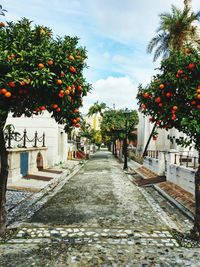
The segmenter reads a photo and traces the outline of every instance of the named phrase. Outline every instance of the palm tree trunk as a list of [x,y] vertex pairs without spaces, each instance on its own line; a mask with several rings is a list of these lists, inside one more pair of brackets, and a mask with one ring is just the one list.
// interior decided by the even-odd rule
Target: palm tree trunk
[[0,160],[1,164],[0,177],[0,235],[5,232],[6,226],[6,208],[5,210],[6,196],[7,182],[8,174],[8,153],[6,149],[6,145],[4,136],[4,132],[3,130],[6,122],[7,116],[8,114],[6,113],[0,117]]
[[199,165],[197,171],[195,175],[195,215],[194,226],[191,232],[192,237],[199,240],[200,238],[200,150],[199,152],[199,156],[198,161]]

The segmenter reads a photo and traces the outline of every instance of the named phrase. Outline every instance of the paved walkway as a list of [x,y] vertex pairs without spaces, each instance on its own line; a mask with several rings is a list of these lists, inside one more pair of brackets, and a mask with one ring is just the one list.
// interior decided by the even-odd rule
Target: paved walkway
[[[14,232],[11,238],[4,244],[0,245],[0,266],[106,266],[174,266],[200,266],[200,248],[187,249],[182,246],[173,235],[172,228],[188,230],[191,222],[185,223],[187,219],[180,216],[180,220],[172,218],[177,213],[171,205],[165,211],[163,201],[157,201],[152,192],[136,186],[130,181],[130,177],[124,173],[119,162],[107,151],[100,151],[74,176],[64,184],[61,190],[55,195],[37,212],[31,218],[24,221]],[[158,202],[162,204],[160,208]]]

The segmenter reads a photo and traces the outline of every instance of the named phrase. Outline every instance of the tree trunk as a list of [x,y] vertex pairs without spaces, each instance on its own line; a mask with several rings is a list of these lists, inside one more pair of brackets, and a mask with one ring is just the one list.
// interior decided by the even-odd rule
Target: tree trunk
[[155,123],[152,130],[146,145],[143,153],[143,157],[147,156],[147,150],[152,137],[155,129],[156,127],[156,123]]
[[124,161],[124,165],[123,169],[125,170],[128,169],[127,158],[127,138],[128,137],[124,138],[123,143],[123,147]]
[[115,139],[114,146],[114,155],[116,159],[117,157],[117,148],[116,141]]
[[193,238],[199,240],[200,238],[200,150],[199,153],[198,163],[199,163],[198,169],[195,175],[195,215],[194,226],[191,232]]
[[8,175],[8,152],[6,151],[6,147],[3,129],[6,121],[7,115],[5,116],[3,122],[1,119],[0,132],[0,157],[1,161],[0,180],[0,235],[4,233],[6,229],[6,208],[5,210],[6,196],[7,183]]
[[115,151],[115,140],[113,140],[112,145],[112,155],[116,154],[115,153],[114,149]]

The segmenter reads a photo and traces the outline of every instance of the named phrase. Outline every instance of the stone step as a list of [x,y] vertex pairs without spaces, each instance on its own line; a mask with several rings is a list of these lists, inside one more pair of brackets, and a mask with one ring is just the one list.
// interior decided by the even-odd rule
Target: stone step
[[42,176],[38,175],[29,174],[25,176],[24,175],[23,179],[32,179],[36,180],[49,181],[53,179],[53,177],[46,176]]
[[134,180],[133,178],[133,182],[137,185],[140,186],[144,186],[148,185],[153,184],[164,182],[166,181],[166,177],[164,176],[155,176],[155,177],[144,179],[140,179],[140,180],[138,179]]
[[52,169],[46,169],[40,168],[39,171],[42,172],[52,173],[59,174],[63,173],[63,171],[56,170]]
[[141,167],[140,167],[134,171],[138,172],[136,173],[143,174],[141,175],[146,177],[144,178],[152,178],[158,176],[157,174],[148,169],[143,166]]

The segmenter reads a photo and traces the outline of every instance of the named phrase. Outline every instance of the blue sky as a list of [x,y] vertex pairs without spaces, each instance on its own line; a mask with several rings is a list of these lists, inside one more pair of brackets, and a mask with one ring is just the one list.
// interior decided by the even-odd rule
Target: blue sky
[[[151,55],[146,54],[146,47],[149,41],[154,35],[159,22],[158,13],[169,11],[172,3],[179,7],[183,7],[183,0],[142,0],[138,1],[134,0],[35,0],[1,0],[3,8],[9,10],[6,14],[5,20],[18,20],[23,17],[27,17],[35,23],[44,25],[50,27],[56,35],[62,35],[78,36],[80,39],[80,44],[86,47],[88,54],[88,58],[87,63],[89,67],[84,73],[88,81],[93,84],[93,91],[85,98],[83,111],[86,112],[89,106],[93,104],[97,100],[105,102],[111,107],[114,103],[117,108],[137,108],[135,96],[137,92],[137,86],[141,83],[145,84],[149,82],[160,62],[153,63]],[[193,0],[193,8],[196,12],[199,7],[199,0]]]

